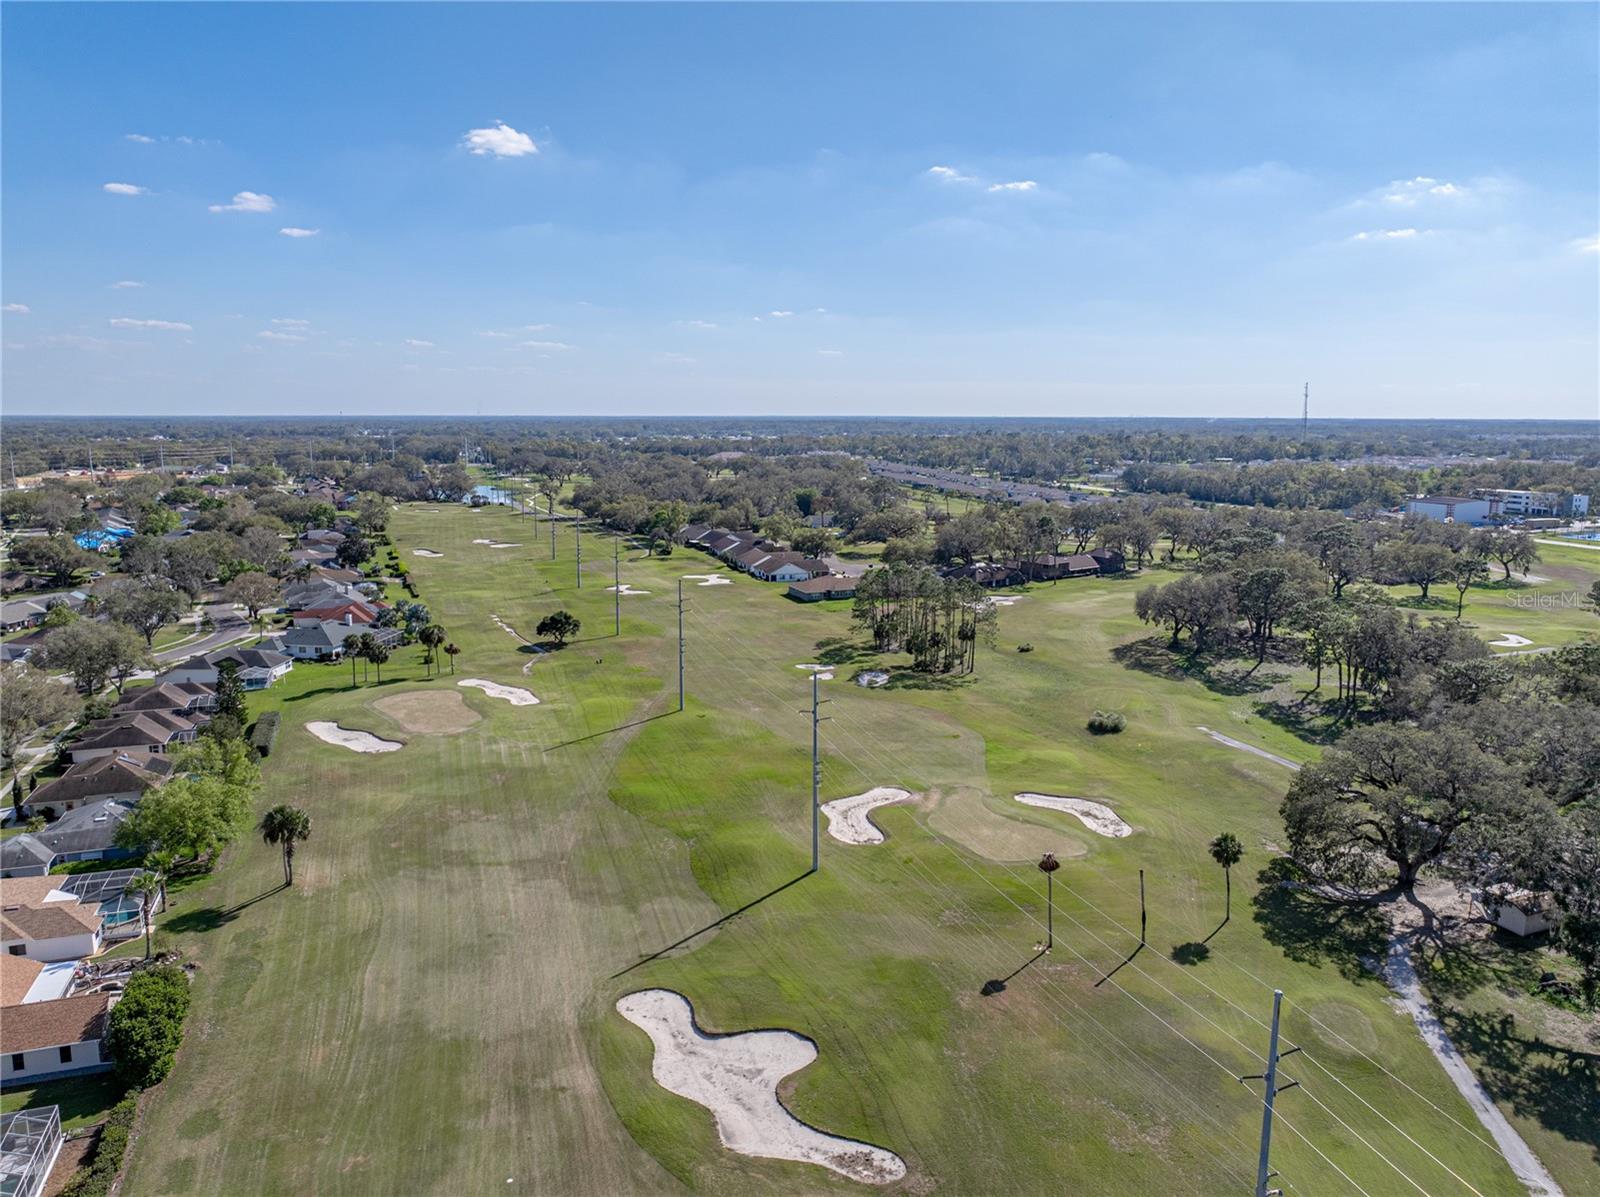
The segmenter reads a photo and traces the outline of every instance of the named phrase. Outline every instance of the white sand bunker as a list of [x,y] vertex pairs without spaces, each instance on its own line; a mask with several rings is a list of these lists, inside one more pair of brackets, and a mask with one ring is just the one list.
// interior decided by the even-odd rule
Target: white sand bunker
[[684,575],[684,580],[696,580],[699,586],[711,586],[731,584],[731,579],[721,575]]
[[877,807],[906,801],[913,796],[909,791],[894,787],[877,787],[863,793],[822,804],[821,811],[829,818],[829,833],[836,839],[849,844],[876,844],[884,842],[886,836],[870,821],[870,812]]
[[493,549],[502,549],[514,547],[521,547],[521,542],[490,542],[489,547]]
[[403,747],[402,742],[383,739],[366,731],[342,728],[337,722],[313,721],[305,724],[306,730],[323,741],[361,753],[383,753],[396,751]]
[[790,1031],[768,1030],[709,1036],[695,1025],[692,1007],[685,997],[670,990],[652,989],[625,995],[616,1002],[617,1011],[648,1034],[655,1048],[652,1075],[664,1089],[707,1107],[713,1113],[722,1145],[739,1154],[816,1164],[861,1183],[884,1184],[900,1179],[907,1171],[903,1160],[891,1151],[816,1130],[794,1117],[776,1098],[779,1081],[813,1061],[818,1053],[814,1042]]
[[632,588],[628,583],[623,583],[619,585],[610,586],[603,588],[608,592],[617,591],[623,596],[639,596],[648,595],[652,592]]
[[431,550],[418,548],[412,551],[414,556],[429,558],[443,558],[445,554]]
[[1027,792],[1015,794],[1015,800],[1026,805],[1059,810],[1075,815],[1088,829],[1100,835],[1111,838],[1123,838],[1132,834],[1132,828],[1109,807],[1101,803],[1084,799]]
[[1022,596],[1000,596],[991,596],[987,599],[988,603],[994,606],[1007,607],[1015,604]]
[[471,687],[480,689],[490,696],[507,701],[516,706],[538,705],[540,701],[532,692],[522,688],[509,686],[478,678],[461,679],[457,684],[461,687]]
[[1507,633],[1502,635],[1497,639],[1488,642],[1491,647],[1503,647],[1507,648],[1520,647],[1532,644],[1532,640],[1516,634]]
[[500,629],[519,641],[521,643],[526,644],[530,643],[524,637],[497,615],[492,614],[491,619]]
[[855,680],[857,684],[864,687],[873,688],[884,686],[889,682],[890,676],[889,672],[878,670],[866,670],[856,675]]

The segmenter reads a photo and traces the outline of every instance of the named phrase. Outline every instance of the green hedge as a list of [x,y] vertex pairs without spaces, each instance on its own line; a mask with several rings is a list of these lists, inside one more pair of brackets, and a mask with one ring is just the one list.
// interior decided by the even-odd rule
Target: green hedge
[[61,1191],[59,1197],[105,1197],[110,1192],[122,1165],[137,1107],[137,1090],[117,1103],[110,1111],[102,1128],[92,1161],[88,1166],[76,1174]]
[[282,715],[277,711],[269,711],[262,714],[253,726],[250,738],[250,745],[261,758],[269,756],[277,737]]
[[170,1070],[182,1036],[183,1024],[190,1002],[190,983],[180,967],[170,964],[144,968],[131,976],[121,997],[109,1014],[105,1045],[116,1063],[117,1072],[132,1086],[147,1087],[160,1082]]

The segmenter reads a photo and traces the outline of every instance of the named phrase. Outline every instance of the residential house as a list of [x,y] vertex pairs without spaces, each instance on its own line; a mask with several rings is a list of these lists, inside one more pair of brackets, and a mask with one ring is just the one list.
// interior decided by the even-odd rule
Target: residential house
[[0,955],[0,1006],[12,1006],[67,997],[72,989],[78,964],[75,960],[46,963],[21,956],[6,955]]
[[380,607],[363,601],[347,599],[334,604],[296,609],[292,614],[293,625],[310,626],[332,622],[364,626],[372,625],[378,618]]
[[1549,931],[1557,922],[1559,917],[1551,893],[1499,887],[1482,895],[1481,899],[1486,911],[1499,927],[1519,937],[1525,937]]
[[292,668],[293,661],[289,656],[269,649],[251,648],[228,648],[193,657],[162,674],[157,680],[163,682],[195,682],[215,686],[218,680],[218,666],[225,660],[233,661],[238,668],[238,676],[245,689],[265,689],[276,683]]
[[287,585],[281,593],[282,609],[289,610],[313,609],[334,606],[353,601],[362,601],[362,596],[354,584],[338,582],[319,577]]
[[86,592],[81,591],[32,596],[0,603],[0,631],[9,632],[38,626],[43,623],[53,607],[64,605],[75,611],[82,608],[87,598]]
[[744,566],[747,572],[760,580],[782,582],[793,582],[823,575],[829,572],[826,565],[819,560],[808,558],[803,554],[791,551],[779,551],[764,555],[761,559]]
[[1107,548],[1098,548],[1090,551],[1088,555],[1095,560],[1101,574],[1115,574],[1123,572],[1125,568],[1125,557],[1121,552]]
[[941,576],[949,578],[960,578],[974,581],[985,587],[993,588],[1023,584],[1028,579],[1014,564],[1005,563],[972,562],[962,566],[949,567],[941,571]]
[[119,751],[71,765],[62,776],[41,786],[27,797],[27,807],[35,813],[55,818],[94,802],[110,800],[131,804],[137,802],[147,790],[163,784],[172,772],[173,764],[168,756],[136,751]]
[[77,896],[58,888],[59,877],[30,875],[5,879],[0,886],[0,952],[45,962],[82,959],[97,954],[102,946],[100,913],[95,905],[83,902]]
[[130,690],[113,706],[112,713],[116,715],[155,711],[162,711],[180,714],[193,718],[215,709],[217,702],[216,691],[212,686],[196,683],[159,683],[154,685]]
[[34,630],[0,643],[0,663],[24,662],[40,650],[50,630],[36,627]]
[[787,590],[788,597],[805,602],[853,598],[859,583],[859,577],[831,575],[822,575],[791,582]]
[[197,733],[199,721],[169,711],[143,711],[112,716],[89,724],[67,748],[74,763],[131,751],[160,754],[192,741]]
[[103,1043],[108,1014],[118,995],[102,992],[6,1007],[0,1021],[0,1083],[11,1085],[109,1070],[112,1065]]
[[0,841],[0,878],[34,877],[47,875],[55,866],[84,860],[119,860],[135,855],[132,850],[120,847],[115,842],[117,830],[133,812],[133,803],[113,800],[100,800],[74,808],[37,833],[23,833]]

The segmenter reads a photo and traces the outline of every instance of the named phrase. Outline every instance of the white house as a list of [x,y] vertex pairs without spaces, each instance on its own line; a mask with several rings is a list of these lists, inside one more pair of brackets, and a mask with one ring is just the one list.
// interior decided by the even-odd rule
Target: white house
[[89,957],[99,953],[102,945],[102,918],[96,906],[84,903],[75,895],[57,888],[60,879],[47,876],[24,876],[4,879],[0,884],[0,950],[10,956],[19,956],[48,963]]
[[267,649],[251,648],[229,648],[193,657],[169,670],[158,678],[159,682],[195,682],[215,687],[218,680],[218,665],[225,660],[232,660],[238,667],[238,677],[245,689],[263,689],[271,686],[292,668],[293,660],[284,654]]
[[112,1067],[103,1047],[107,1016],[117,996],[109,993],[95,993],[6,1007],[0,1023],[0,1082],[6,1085],[101,1071]]
[[1507,892],[1493,892],[1482,895],[1483,904],[1498,926],[1517,936],[1531,936],[1550,930],[1557,922],[1551,895],[1524,890],[1514,890]]

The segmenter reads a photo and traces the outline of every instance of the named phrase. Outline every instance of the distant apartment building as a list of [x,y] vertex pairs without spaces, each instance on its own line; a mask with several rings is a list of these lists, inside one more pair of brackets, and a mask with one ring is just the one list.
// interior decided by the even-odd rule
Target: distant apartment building
[[1486,499],[1491,503],[1491,518],[1496,515],[1514,518],[1537,517],[1553,517],[1584,518],[1589,513],[1589,496],[1558,492],[1506,489],[1485,489],[1473,490],[1474,497]]

